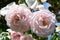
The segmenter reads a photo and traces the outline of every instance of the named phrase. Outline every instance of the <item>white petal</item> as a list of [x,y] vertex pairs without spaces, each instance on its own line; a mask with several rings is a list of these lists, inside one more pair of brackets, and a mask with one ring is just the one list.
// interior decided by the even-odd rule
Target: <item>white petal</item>
[[3,7],[0,11],[0,14],[4,16],[7,14],[8,10],[5,6],[4,9]]
[[59,32],[60,30],[60,26],[56,28],[56,32]]

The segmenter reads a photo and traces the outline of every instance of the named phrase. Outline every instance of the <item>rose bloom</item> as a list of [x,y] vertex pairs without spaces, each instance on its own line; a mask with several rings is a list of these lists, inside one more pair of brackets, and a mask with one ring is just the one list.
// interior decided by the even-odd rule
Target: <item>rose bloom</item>
[[20,37],[24,34],[20,32],[16,32],[10,29],[7,29],[8,32],[11,39],[12,40],[20,40]]
[[19,32],[11,32],[10,37],[11,35],[11,40],[32,40],[34,39],[30,36],[32,35],[26,35]]
[[11,33],[10,31],[10,34],[11,40],[20,40],[20,38],[23,34],[19,32],[12,31]]
[[35,40],[31,37],[33,36],[29,34],[30,35],[23,34],[25,33],[17,32],[16,32],[10,29],[7,29],[7,31],[8,31],[11,38],[11,40]]
[[14,33],[13,33],[9,36],[11,36],[11,40],[20,40],[20,34],[16,32]]
[[5,17],[6,22],[7,20],[7,25],[13,30],[19,32],[24,32],[30,29],[29,20],[31,16],[32,13],[31,12],[28,7],[23,4],[21,4],[16,7],[11,7],[11,10],[10,8]]
[[49,35],[54,32],[55,28],[55,25],[56,19],[54,14],[47,10],[41,10],[33,13],[33,17],[31,18],[32,20],[33,21],[29,23],[31,23],[31,30],[39,36],[43,37],[47,37]]

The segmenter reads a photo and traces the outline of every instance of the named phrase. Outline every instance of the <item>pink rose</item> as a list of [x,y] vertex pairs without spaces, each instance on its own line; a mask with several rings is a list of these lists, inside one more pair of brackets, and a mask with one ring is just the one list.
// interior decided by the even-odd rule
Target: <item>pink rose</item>
[[34,12],[33,15],[31,25],[31,30],[39,36],[43,37],[47,37],[49,35],[54,32],[55,28],[56,17],[55,19],[56,16],[54,14],[47,10],[39,10],[41,11]]
[[11,33],[10,37],[11,35],[11,40],[20,40],[20,36],[21,36],[19,32],[15,32]]
[[27,35],[21,32],[17,32],[10,30],[12,29],[7,29],[7,31],[8,31],[11,38],[11,40],[33,40],[32,35]]
[[30,35],[21,34],[20,32],[15,32],[11,33],[10,37],[11,35],[11,40],[33,40],[32,36]]
[[11,40],[20,40],[20,38],[23,34],[24,33],[12,31],[11,29],[7,29],[7,30],[9,33]]
[[29,9],[30,8],[28,8],[24,5],[20,4],[17,8],[16,6],[15,9],[13,8],[9,10],[5,17],[5,19],[7,22],[7,24],[12,30],[20,32],[24,32],[30,29],[30,24],[29,23],[30,21],[29,20],[31,16],[32,13],[31,12]]

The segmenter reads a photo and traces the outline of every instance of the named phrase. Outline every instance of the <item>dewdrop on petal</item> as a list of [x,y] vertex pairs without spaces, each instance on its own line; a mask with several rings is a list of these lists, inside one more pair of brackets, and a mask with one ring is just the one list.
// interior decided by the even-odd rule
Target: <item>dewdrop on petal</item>
[[43,37],[47,37],[49,35],[54,32],[55,28],[56,17],[55,19],[56,16],[54,14],[47,10],[42,10],[32,13],[34,14],[32,18],[30,19],[32,19],[31,26],[31,30],[39,36]]
[[7,25],[13,30],[19,32],[24,32],[30,29],[29,20],[31,15],[31,11],[28,9],[30,8],[28,8],[24,5],[19,5],[15,7],[11,7],[11,8],[8,12],[5,17],[6,22],[7,20]]

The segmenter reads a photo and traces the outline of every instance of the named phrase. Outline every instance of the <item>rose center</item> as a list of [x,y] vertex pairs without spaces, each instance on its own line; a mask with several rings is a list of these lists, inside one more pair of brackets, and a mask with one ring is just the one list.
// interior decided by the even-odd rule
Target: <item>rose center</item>
[[42,22],[43,24],[43,26],[46,26],[47,25],[47,21],[44,17]]

